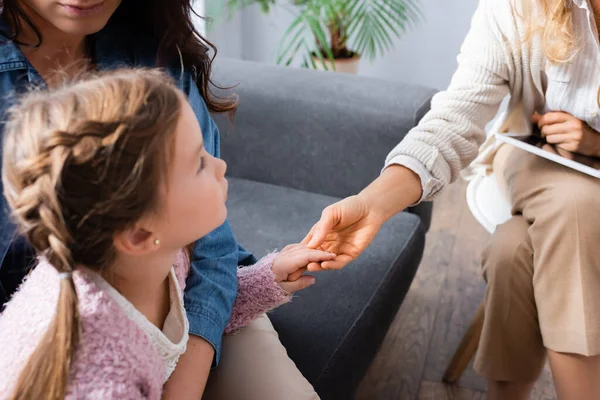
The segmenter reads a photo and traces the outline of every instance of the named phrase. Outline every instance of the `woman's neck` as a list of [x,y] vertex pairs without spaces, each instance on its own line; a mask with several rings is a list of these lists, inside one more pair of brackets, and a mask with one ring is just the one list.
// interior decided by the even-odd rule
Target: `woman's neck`
[[21,21],[21,28],[17,38],[18,43],[24,43],[19,47],[25,56],[49,86],[55,86],[65,76],[72,77],[84,70],[89,69],[89,60],[87,54],[86,37],[79,35],[70,35],[60,30],[40,16],[24,3],[23,7],[28,16],[37,29],[42,38],[41,44],[38,35],[25,21]]
[[118,257],[115,263],[103,273],[104,279],[110,284],[153,324],[161,330],[170,309],[169,275],[178,253],[172,254],[158,254],[151,257]]

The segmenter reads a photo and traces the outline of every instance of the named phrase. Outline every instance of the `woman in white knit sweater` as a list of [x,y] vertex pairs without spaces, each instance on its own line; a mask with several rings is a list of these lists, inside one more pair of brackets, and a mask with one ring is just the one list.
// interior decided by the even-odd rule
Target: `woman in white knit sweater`
[[526,399],[548,356],[560,399],[600,399],[600,254],[596,242],[600,236],[600,181],[532,154],[485,140],[484,127],[495,115],[503,98],[510,95],[507,118],[499,132],[530,133],[536,123],[548,141],[568,151],[600,156],[600,55],[599,42],[600,0],[521,0],[481,0],[462,48],[458,68],[448,89],[433,98],[431,110],[423,119],[389,155],[382,175],[359,194],[328,207],[305,240],[337,254],[336,260],[323,263],[322,267],[328,269],[342,268],[365,249],[385,221],[414,202],[433,199],[441,188],[458,178],[461,171],[469,166],[468,173],[488,173],[493,169],[513,206],[513,218],[497,229],[483,256],[483,273],[488,285],[485,300],[485,321],[475,368],[489,380],[488,399]]

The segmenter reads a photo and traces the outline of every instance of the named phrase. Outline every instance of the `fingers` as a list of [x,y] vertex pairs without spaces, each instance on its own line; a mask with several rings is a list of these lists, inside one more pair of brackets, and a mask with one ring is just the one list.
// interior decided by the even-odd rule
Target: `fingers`
[[292,293],[301,290],[313,285],[315,282],[315,278],[311,276],[302,276],[294,282],[289,281],[285,281],[280,283],[280,285],[285,292]]
[[309,263],[326,261],[328,260],[332,260],[336,258],[336,254],[335,254],[321,250],[313,249],[306,249],[297,253],[299,261],[304,265],[308,265]]
[[323,210],[321,218],[319,222],[313,227],[312,232],[312,236],[308,244],[308,248],[316,248],[321,245],[329,233],[332,229],[339,221],[338,214],[335,209],[336,205],[327,207]]
[[288,281],[295,281],[300,278],[307,269],[307,267],[303,267],[292,273],[288,275],[287,280]]
[[281,253],[286,253],[286,256],[289,256],[293,254],[296,254],[313,250],[322,251],[326,251],[321,247],[317,247],[319,248],[313,249],[309,248],[306,244],[300,243],[296,243],[298,244],[291,244],[284,247],[280,252]]
[[281,253],[285,252],[287,253],[296,251],[302,248],[306,248],[306,246],[302,244],[290,244],[286,246],[279,252]]
[[328,270],[339,270],[345,267],[349,263],[355,259],[347,254],[340,254],[333,260],[325,261],[321,263],[313,263],[309,264],[307,268],[309,272],[318,272]]
[[571,138],[571,135],[567,134],[553,134],[546,137],[546,141],[551,144],[558,144],[566,142]]
[[321,263],[317,263],[315,262],[313,263],[309,263],[307,267],[307,270],[310,272],[317,272],[325,270],[321,267]]
[[[336,256],[335,254],[325,251],[317,249],[310,249],[304,244],[288,245],[279,254],[279,258],[273,267],[274,272],[279,276],[283,275],[289,277],[285,280],[296,280],[306,269],[307,265],[312,264],[317,264],[323,261],[334,260]],[[289,279],[291,275],[296,279]]]
[[321,262],[321,268],[327,270],[339,270],[343,268],[349,263],[355,259],[349,255],[345,254],[341,254],[336,257],[335,260]]
[[573,131],[573,127],[568,123],[558,123],[556,124],[548,125],[544,125],[541,129],[542,136],[545,137],[552,135],[559,134],[568,133],[572,131]]
[[542,146],[542,149],[551,153],[559,155],[557,154],[559,153],[555,150],[555,146],[548,144],[547,143]]
[[565,158],[573,160],[576,158],[576,154],[573,149],[569,148],[563,148],[566,147],[564,144],[559,144],[555,146],[556,148],[556,153],[561,156]]
[[312,263],[318,263],[323,261],[334,260],[336,255],[325,251],[309,249],[304,249],[290,254],[282,265],[280,270],[284,273],[288,275],[288,281],[290,275],[294,274],[301,269],[305,270],[307,266]]
[[540,117],[537,123],[538,126],[541,130],[542,126],[555,124],[566,122],[574,118],[570,114],[562,112],[548,112]]

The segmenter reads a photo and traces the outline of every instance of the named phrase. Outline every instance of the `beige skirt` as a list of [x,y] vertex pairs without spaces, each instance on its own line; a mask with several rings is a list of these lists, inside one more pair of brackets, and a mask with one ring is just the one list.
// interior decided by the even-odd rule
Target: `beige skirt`
[[498,151],[494,160],[494,170],[498,181],[512,205],[513,218],[495,232],[484,254],[484,276],[488,284],[486,296],[484,329],[476,362],[476,369],[490,379],[509,380],[534,378],[543,364],[546,348],[558,352],[592,356],[600,354],[600,180],[508,145],[503,145]]

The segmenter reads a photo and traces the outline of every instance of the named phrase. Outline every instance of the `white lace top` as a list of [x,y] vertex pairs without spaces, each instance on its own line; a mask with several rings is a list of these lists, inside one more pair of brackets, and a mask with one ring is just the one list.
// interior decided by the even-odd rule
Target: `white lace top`
[[130,319],[137,323],[142,330],[145,331],[156,350],[163,360],[165,373],[164,382],[166,382],[174,370],[180,357],[185,351],[189,336],[188,332],[189,328],[189,323],[187,319],[183,305],[183,293],[178,283],[174,269],[172,269],[169,275],[170,301],[170,310],[167,316],[162,331],[153,324],[124,297],[104,279],[99,274],[94,274],[94,279],[96,284],[116,301]]

